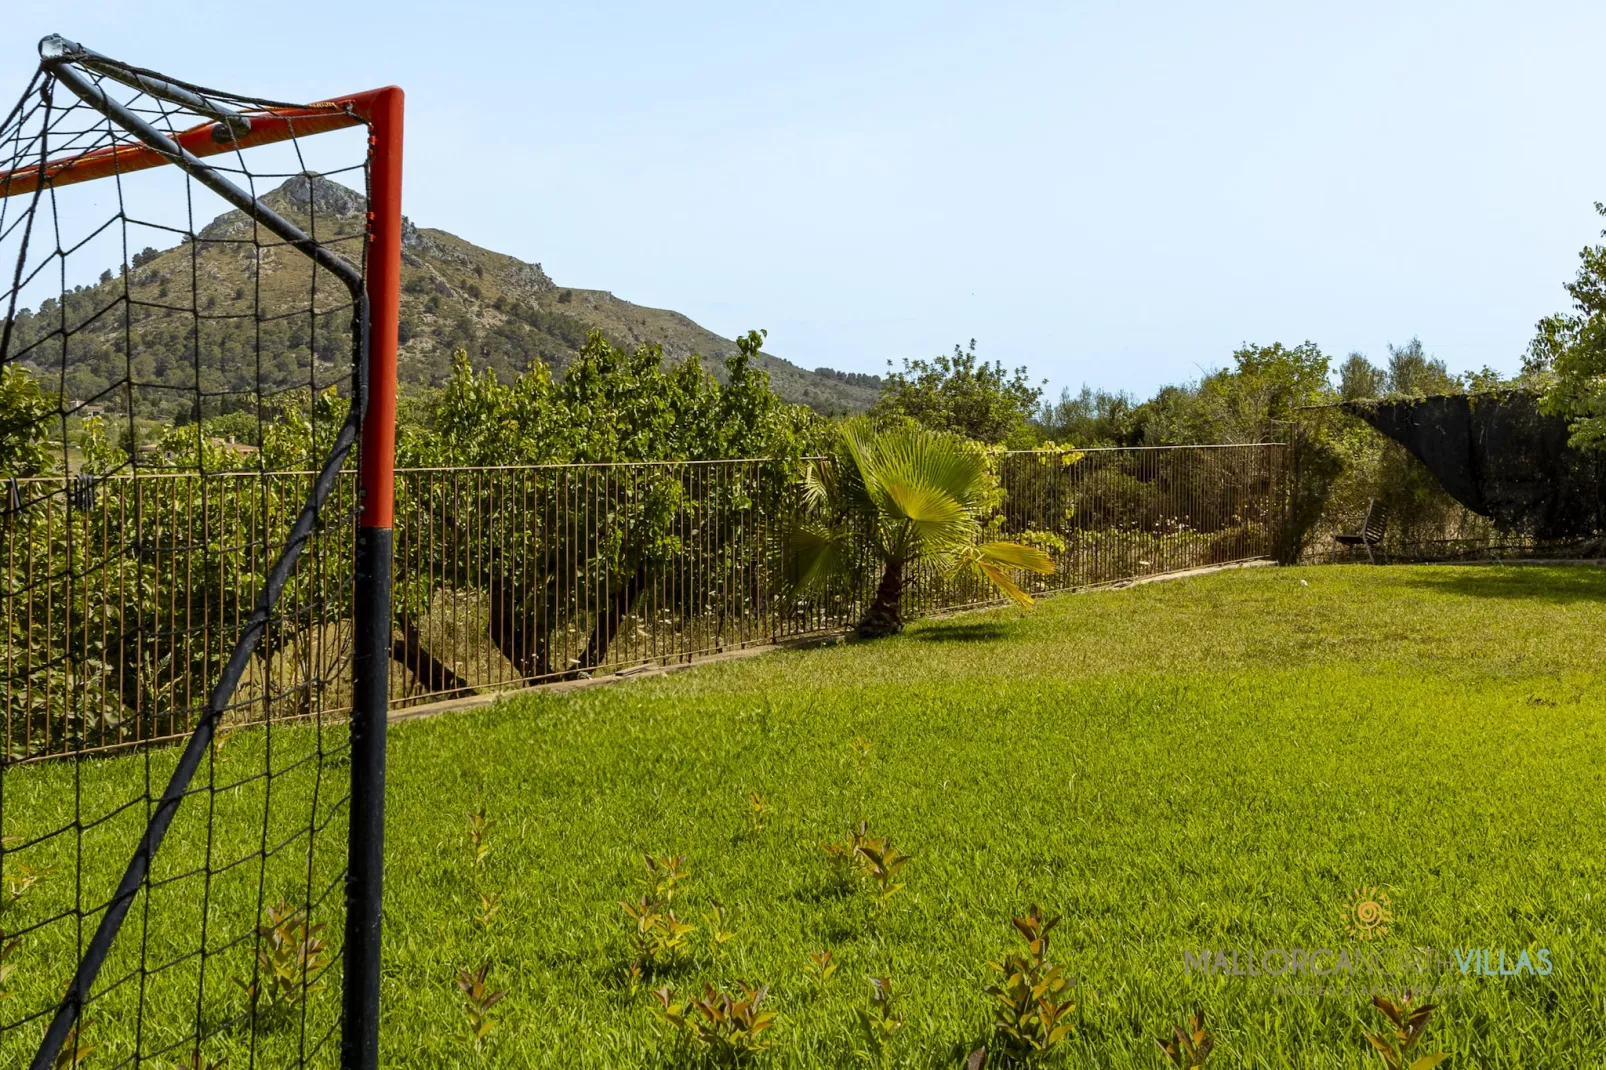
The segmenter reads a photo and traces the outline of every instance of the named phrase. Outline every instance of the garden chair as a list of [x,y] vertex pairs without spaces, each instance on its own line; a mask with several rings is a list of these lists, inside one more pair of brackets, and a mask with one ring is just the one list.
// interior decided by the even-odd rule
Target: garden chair
[[1341,533],[1334,536],[1336,542],[1349,547],[1360,546],[1365,549],[1369,563],[1377,563],[1372,549],[1379,545],[1386,534],[1388,518],[1388,510],[1385,504],[1376,499],[1371,499],[1363,523],[1358,531],[1351,533]]

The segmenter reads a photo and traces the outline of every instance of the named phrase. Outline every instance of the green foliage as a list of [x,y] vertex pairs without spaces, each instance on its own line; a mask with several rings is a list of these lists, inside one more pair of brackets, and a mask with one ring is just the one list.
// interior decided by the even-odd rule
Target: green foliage
[[458,972],[456,984],[464,998],[464,1014],[466,1021],[466,1039],[469,1047],[477,1056],[484,1053],[498,1024],[491,1012],[506,996],[506,991],[493,991],[488,981],[489,967],[488,962],[475,971],[464,969]]
[[1448,371],[1443,361],[1429,356],[1418,338],[1414,337],[1403,346],[1389,345],[1390,354],[1386,376],[1390,394],[1416,397],[1460,392],[1463,388],[1462,382]]
[[[413,671],[439,660],[409,624],[425,617],[443,593],[466,587],[484,588],[493,602],[490,641],[523,676],[541,679],[600,665],[644,590],[651,572],[690,545],[715,564],[766,518],[783,510],[804,457],[818,448],[826,425],[807,409],[782,403],[756,364],[764,334],[754,331],[738,339],[738,352],[727,361],[723,387],[693,358],[667,368],[655,345],[623,351],[594,331],[558,380],[541,365],[505,384],[489,369],[477,372],[460,352],[450,381],[400,438],[399,457],[403,466],[504,466],[774,458],[764,465],[711,473],[707,469],[645,466],[610,474],[548,467],[517,475],[518,495],[476,481],[400,485],[397,514],[421,511],[444,528],[495,533],[476,540],[398,539],[398,611],[402,663]],[[665,611],[724,599],[729,592],[670,585],[659,592]],[[573,662],[567,662],[558,647],[572,630],[587,638]],[[590,584],[601,594],[596,599],[572,596]],[[565,509],[532,508],[530,502],[560,501]]]
[[[24,757],[86,741],[95,746],[183,731],[215,682],[277,556],[262,549],[281,545],[306,499],[311,479],[303,474],[278,474],[259,479],[218,477],[241,469],[301,473],[325,455],[350,406],[333,392],[290,391],[266,403],[270,421],[260,453],[247,456],[193,424],[164,429],[140,464],[178,470],[159,480],[107,480],[91,487],[86,500],[66,501],[57,482],[23,483],[18,489],[23,508],[7,520],[15,589],[3,604],[4,704],[11,726],[11,757]],[[277,696],[255,708],[280,713],[310,713],[333,680],[309,687],[272,688],[292,660],[328,657],[323,626],[349,612],[350,588],[319,569],[299,568],[289,577],[283,604],[305,607],[267,631],[257,646],[240,698],[254,699],[276,689]],[[127,451],[112,441],[103,417],[87,417],[75,433],[82,463],[78,476],[105,475],[127,468]],[[304,561],[334,556],[349,528],[334,522],[316,530]],[[67,577],[95,577],[92,583],[69,582]],[[52,580],[40,582],[46,561]]]
[[902,600],[907,570],[928,561],[950,575],[967,570],[985,579],[1018,604],[1029,609],[1033,601],[1011,575],[1019,571],[1052,572],[1054,563],[1042,550],[1003,540],[982,541],[982,518],[998,504],[1000,493],[984,452],[955,435],[906,424],[879,429],[867,418],[854,418],[839,425],[835,454],[830,461],[808,465],[803,481],[803,512],[788,532],[784,579],[790,590],[816,594],[844,581],[855,583],[866,564],[864,550],[882,571],[876,594],[858,628],[867,637],[896,633],[902,627]]
[[1073,395],[1068,388],[1063,389],[1058,401],[1053,403],[1044,402],[1036,417],[1038,426],[1048,441],[1084,447],[1110,447],[1136,444],[1141,432],[1137,400],[1125,392],[1114,393],[1083,386],[1079,393]]
[[748,797],[748,815],[752,831],[756,835],[764,831],[768,818],[774,811],[774,806],[764,799],[758,791],[751,791]]
[[861,869],[874,886],[870,895],[871,899],[879,909],[885,910],[893,896],[904,888],[905,884],[897,879],[902,869],[913,858],[894,845],[889,837],[861,837],[856,849]]
[[993,1024],[1005,1055],[1018,1060],[1033,1059],[1054,1049],[1075,1030],[1075,1021],[1070,1017],[1076,1010],[1074,983],[1061,966],[1049,963],[1049,934],[1059,922],[1059,917],[1045,919],[1039,907],[1034,904],[1025,916],[1011,919],[1015,928],[1026,943],[1026,949],[1008,952],[1001,960],[988,963],[999,979],[983,990],[992,998]]
[[[1525,372],[1549,383],[1543,402],[1544,411],[1569,418],[1573,445],[1578,449],[1606,450],[1606,245],[1598,244],[1582,249],[1576,278],[1565,286],[1573,302],[1572,310],[1540,319],[1525,361]],[[1606,204],[1595,203],[1597,213],[1606,217]]]
[[833,961],[833,952],[829,950],[819,952],[812,952],[808,954],[809,965],[807,969],[807,975],[817,992],[823,993],[831,985],[839,966]]
[[895,1009],[897,997],[888,976],[869,977],[870,993],[869,1007],[857,1009],[856,1016],[865,1045],[862,1055],[870,1062],[880,1064],[886,1061],[894,1042],[905,1023],[905,1017]]
[[32,888],[53,872],[53,867],[42,867],[14,861],[8,857],[23,840],[17,836],[8,836],[0,840],[0,920],[4,919]]
[[875,744],[861,735],[856,735],[849,745],[849,749],[856,778],[862,782],[868,775],[875,752]]
[[[1295,564],[1312,543],[1312,535],[1326,512],[1335,481],[1345,472],[1345,458],[1326,433],[1326,423],[1319,418],[1315,421],[1294,421],[1289,437],[1286,480],[1287,505],[1283,522],[1277,529],[1276,559],[1282,564]],[[1352,434],[1349,442],[1362,449],[1378,448],[1381,435]]]
[[855,888],[862,874],[859,846],[863,843],[867,832],[867,822],[861,821],[850,828],[848,840],[841,842],[828,842],[821,846],[826,856],[831,884],[838,892],[848,892]]
[[1383,1033],[1366,1033],[1366,1039],[1378,1054],[1386,1070],[1430,1070],[1449,1059],[1449,1053],[1441,1051],[1411,1059],[1416,1045],[1423,1039],[1435,1007],[1431,1003],[1413,1008],[1411,995],[1407,994],[1398,1003],[1382,995],[1374,995],[1372,1005],[1383,1014],[1395,1028],[1393,1037]]
[[1388,377],[1386,373],[1372,364],[1363,353],[1351,352],[1338,370],[1339,380],[1338,392],[1340,401],[1351,401],[1378,398],[1387,392]]
[[885,378],[882,395],[871,414],[881,421],[904,416],[934,431],[953,433],[969,440],[1015,448],[1030,448],[1036,440],[1028,421],[1037,412],[1042,387],[1032,385],[1023,366],[1008,373],[1000,362],[989,363],[977,358],[975,339],[967,349],[955,345],[952,356],[941,355],[931,360],[904,360],[902,371],[891,371]]
[[468,835],[473,869],[477,871],[481,869],[491,850],[489,834],[495,822],[487,816],[483,803],[477,810],[468,816]]
[[710,961],[716,963],[725,958],[729,951],[728,945],[736,939],[736,933],[728,927],[728,910],[716,900],[702,916],[708,932],[708,948]]
[[870,900],[883,911],[890,901],[906,885],[897,879],[905,865],[914,858],[895,846],[890,837],[873,837],[869,835],[868,822],[861,820],[849,828],[849,839],[840,843],[828,843],[822,846],[827,857],[833,884],[840,890],[845,891],[867,881]]
[[0,478],[25,477],[43,474],[51,470],[53,463],[50,447],[57,401],[43,393],[33,375],[19,366],[7,364],[0,371]]
[[738,352],[724,362],[727,380],[722,387],[695,356],[666,367],[660,345],[641,345],[630,351],[611,344],[600,331],[591,331],[576,357],[556,379],[545,366],[536,366],[504,384],[490,368],[477,372],[463,350],[454,354],[451,379],[421,415],[420,426],[403,428],[398,460],[402,466],[475,466],[717,459],[749,457],[799,458],[818,446],[825,424],[809,410],[783,402],[770,387],[769,376],[756,365],[765,332],[754,330],[737,339]]
[[[642,978],[674,967],[684,962],[691,949],[691,938],[696,932],[696,926],[681,920],[671,906],[679,888],[690,876],[680,856],[652,857],[645,856],[645,876],[637,881],[643,890],[635,902],[619,902],[629,924],[633,952],[627,971],[632,986]],[[724,943],[717,931],[713,937],[716,947]],[[722,909],[715,920],[723,924]]]
[[1214,1048],[1215,1040],[1206,1028],[1204,1011],[1200,1010],[1191,1015],[1187,1029],[1179,1025],[1172,1026],[1172,1036],[1156,1038],[1156,1043],[1169,1064],[1182,1070],[1191,1070],[1203,1066]]
[[82,1036],[90,1023],[86,1017],[80,1016],[70,1028],[54,1061],[54,1070],[73,1070],[84,1065],[90,1056],[97,1048],[96,1044],[86,1043]]
[[771,1047],[773,1042],[766,1034],[774,1025],[777,1017],[775,1012],[761,1009],[768,994],[768,986],[754,986],[739,980],[734,994],[705,982],[703,995],[683,1002],[675,1002],[672,988],[665,986],[654,992],[659,1016],[675,1028],[684,1041],[722,1067],[745,1066],[755,1056]]
[[235,977],[235,983],[245,991],[253,1008],[263,1008],[271,1014],[298,1007],[326,988],[322,976],[333,961],[322,935],[323,924],[310,924],[304,910],[282,901],[267,908],[265,920],[257,926],[256,968],[253,977]]
[[[1125,397],[1084,392],[1083,399],[1062,399],[1063,408],[1040,415],[1046,426],[1083,446],[1081,435],[1090,434],[1123,445],[1180,445],[1206,443],[1239,443],[1283,440],[1283,426],[1304,406],[1325,403],[1331,396],[1328,359],[1314,342],[1307,341],[1297,346],[1246,344],[1233,354],[1233,366],[1204,375],[1197,382],[1163,387],[1151,398],[1132,408]],[[1094,418],[1090,424],[1081,414],[1090,410]]]
[[475,923],[483,930],[489,930],[492,922],[500,910],[502,898],[501,892],[477,892],[480,905],[474,916]]
[[1145,434],[1145,444],[1200,442],[1251,442],[1281,439],[1280,427],[1301,407],[1326,400],[1328,359],[1312,341],[1290,348],[1278,342],[1267,345],[1248,344],[1233,354],[1235,367],[1205,376],[1191,396],[1183,391],[1170,396],[1172,413],[1160,407],[1158,426],[1164,430],[1155,441]]

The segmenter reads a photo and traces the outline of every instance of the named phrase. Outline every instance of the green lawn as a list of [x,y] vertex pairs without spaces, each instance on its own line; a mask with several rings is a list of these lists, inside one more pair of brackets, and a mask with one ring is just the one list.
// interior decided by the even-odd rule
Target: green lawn
[[[1009,921],[1035,902],[1062,918],[1050,954],[1079,979],[1078,1029],[1053,1066],[1164,1067],[1152,1039],[1202,1006],[1219,1043],[1207,1067],[1379,1066],[1361,1034],[1381,1021],[1365,1004],[1372,985],[1445,984],[1423,1052],[1448,1048],[1454,1067],[1580,1067],[1606,1064],[1606,772],[1606,569],[1560,567],[1254,569],[1045,601],[1033,615],[1000,610],[920,623],[896,640],[782,652],[589,691],[529,697],[393,727],[390,762],[384,1031],[387,1066],[471,1065],[455,971],[484,963],[505,997],[483,1063],[496,1066],[615,1067],[684,1065],[647,989],[747,980],[771,985],[775,1044],[758,1065],[827,1068],[855,1063],[870,974],[890,976],[906,1023],[891,1045],[890,1065],[952,1067],[990,1037],[987,963],[1018,944]],[[686,961],[632,990],[625,977],[631,949],[620,900],[634,897],[643,854],[684,856],[689,873],[674,906],[699,928]],[[1376,977],[1204,976],[1185,967],[1185,952],[1285,949],[1382,950],[1386,963],[1416,947],[1441,949],[1447,972]],[[886,910],[833,885],[823,847],[861,818],[913,855]],[[3,817],[9,835],[62,818],[69,766],[8,776]],[[274,840],[253,786],[209,793],[217,854]],[[338,834],[315,851],[244,871],[293,897],[338,867]],[[1463,976],[1454,953],[1472,948],[1549,953],[1548,976]],[[1375,885],[1389,898],[1392,927],[1368,942],[1346,934],[1351,894]],[[168,874],[204,862],[202,818],[190,813],[175,828]],[[90,785],[144,778],[147,758],[118,758],[79,775]],[[483,868],[471,865],[467,815],[482,805],[494,822]],[[245,968],[236,948],[207,967],[219,1001],[244,999],[222,979]],[[718,901],[735,936],[713,961],[702,916]],[[264,1039],[262,1066],[302,1043],[298,1017]],[[822,993],[808,980],[809,953],[831,950],[840,970]],[[308,752],[312,733],[278,730],[279,763]],[[316,762],[277,779],[275,791],[310,793]],[[312,1038],[338,1001],[332,980],[307,1017]],[[751,829],[748,795],[756,790],[774,808],[761,832]],[[240,769],[260,761],[258,738],[231,740]],[[502,895],[488,927],[474,921],[481,890]],[[115,1054],[116,995],[95,1024]],[[193,999],[194,975],[177,972],[171,1000]],[[255,883],[213,893],[250,903]],[[48,903],[51,878],[29,894]]]

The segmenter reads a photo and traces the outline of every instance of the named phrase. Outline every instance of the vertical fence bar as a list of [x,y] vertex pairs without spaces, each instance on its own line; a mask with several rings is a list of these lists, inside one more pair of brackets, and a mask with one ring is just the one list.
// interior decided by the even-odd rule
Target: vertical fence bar
[[355,570],[353,696],[351,731],[351,803],[346,892],[345,959],[341,1059],[344,1070],[377,1070],[379,1063],[379,1005],[385,758],[391,620],[396,368],[400,281],[403,92],[393,87],[376,93],[370,116],[370,200],[366,284],[366,322],[363,340],[361,454]]

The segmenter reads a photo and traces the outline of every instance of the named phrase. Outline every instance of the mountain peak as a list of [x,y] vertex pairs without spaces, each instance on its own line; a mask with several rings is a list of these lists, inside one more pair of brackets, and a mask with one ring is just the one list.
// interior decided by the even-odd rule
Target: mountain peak
[[366,210],[366,199],[362,194],[315,172],[307,171],[291,177],[265,196],[264,200],[282,200],[299,213],[310,214],[314,212],[321,216],[359,216]]

